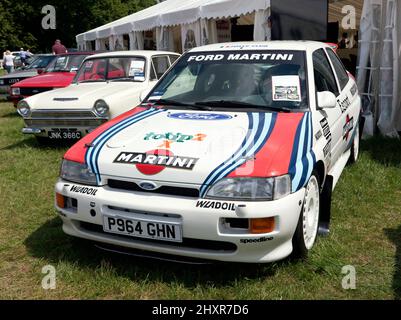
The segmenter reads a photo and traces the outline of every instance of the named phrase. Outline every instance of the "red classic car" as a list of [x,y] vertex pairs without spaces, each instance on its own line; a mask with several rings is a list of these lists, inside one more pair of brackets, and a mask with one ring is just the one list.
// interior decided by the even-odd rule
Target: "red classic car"
[[61,54],[49,64],[44,73],[40,75],[21,81],[11,86],[10,93],[10,98],[13,102],[16,108],[17,103],[24,98],[31,96],[35,94],[59,88],[65,87],[71,84],[72,81],[83,60],[86,56],[94,54],[96,52],[73,52],[71,53]]

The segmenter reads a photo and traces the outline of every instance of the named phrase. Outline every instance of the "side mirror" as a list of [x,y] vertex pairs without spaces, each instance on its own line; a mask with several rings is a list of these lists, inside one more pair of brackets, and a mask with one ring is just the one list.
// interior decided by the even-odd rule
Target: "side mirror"
[[335,108],[337,104],[336,97],[332,92],[328,91],[324,91],[322,92],[318,92],[317,97],[317,104],[318,108],[322,109],[329,108]]
[[43,73],[44,71],[44,69],[37,69],[37,72],[39,75]]

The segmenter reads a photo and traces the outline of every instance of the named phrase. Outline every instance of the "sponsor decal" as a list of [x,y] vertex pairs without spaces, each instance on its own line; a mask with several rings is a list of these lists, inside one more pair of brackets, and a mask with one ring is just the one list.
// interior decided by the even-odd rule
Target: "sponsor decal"
[[236,210],[235,204],[226,202],[213,201],[203,200],[198,200],[196,206],[197,208],[212,209],[217,209],[231,211],[235,211],[235,208]]
[[342,112],[343,113],[345,113],[350,105],[351,105],[350,99],[347,96],[345,99],[341,101],[342,100],[338,99],[337,102],[339,105]]
[[353,97],[354,95],[355,97],[355,95],[357,92],[357,85],[355,84],[351,87],[350,91]]
[[240,239],[240,243],[244,244],[255,243],[259,243],[273,240],[275,238],[273,237],[261,237],[263,238],[251,239]]
[[114,163],[127,164],[134,164],[139,171],[144,174],[149,175],[154,175],[159,173],[166,168],[182,169],[187,170],[192,170],[198,160],[198,158],[179,156],[174,155],[170,150],[156,149],[157,150],[152,150],[145,153],[127,152],[122,152],[115,158]]
[[161,134],[153,133],[155,132],[150,132],[145,135],[144,140],[165,140],[171,142],[169,143],[175,142],[182,143],[188,141],[204,141],[207,135],[199,133],[194,135],[190,135],[179,133],[174,133],[170,132]]
[[88,187],[84,187],[78,186],[73,185],[72,187],[71,185],[70,192],[71,192],[83,194],[94,196],[95,196],[98,190],[97,188]]
[[294,57],[294,54],[280,53],[229,53],[231,54],[225,53],[227,54],[208,54],[190,55],[187,60],[187,62],[218,61],[292,61]]
[[346,122],[344,126],[343,127],[343,140],[348,141],[350,133],[353,130],[354,126],[354,121],[353,117],[350,118],[348,114],[346,117]]
[[315,138],[317,141],[320,140],[320,139],[323,135],[321,130],[318,130],[316,134],[315,133]]
[[172,114],[169,114],[168,117],[170,118],[184,120],[212,121],[213,120],[227,120],[232,118],[232,116],[223,114],[203,113],[176,113]]
[[324,136],[327,141],[327,143],[323,149],[323,153],[325,158],[331,158],[331,154],[332,146],[331,141],[332,143],[332,136],[329,124],[327,120],[327,118],[323,118],[320,122],[321,128],[322,126],[323,134]]

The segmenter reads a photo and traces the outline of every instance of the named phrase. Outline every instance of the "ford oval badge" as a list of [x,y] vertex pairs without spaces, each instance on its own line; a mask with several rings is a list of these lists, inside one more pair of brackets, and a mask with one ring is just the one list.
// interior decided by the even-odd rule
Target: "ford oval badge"
[[141,188],[148,191],[156,190],[158,187],[155,183],[147,181],[144,181],[139,183],[140,188]]

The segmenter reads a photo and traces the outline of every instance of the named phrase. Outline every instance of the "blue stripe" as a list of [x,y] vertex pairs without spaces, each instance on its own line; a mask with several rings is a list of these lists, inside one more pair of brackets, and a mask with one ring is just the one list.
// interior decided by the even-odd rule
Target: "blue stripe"
[[[243,142],[241,150],[235,153],[234,160],[232,161],[228,160],[218,167],[206,180],[203,184],[201,188],[201,197],[203,197],[206,192],[206,189],[211,185],[230,174],[232,172],[246,161],[245,159],[250,157],[255,154],[263,147],[267,140],[270,136],[272,132],[277,118],[277,114],[261,114],[258,121],[257,113],[252,115],[252,117],[256,118],[254,122],[257,124],[256,128],[256,134],[247,136],[248,141],[243,141],[246,142],[245,146]],[[252,134],[254,131],[252,129]]]
[[98,166],[98,158],[101,150],[107,141],[112,137],[126,128],[148,117],[164,111],[166,110],[158,110],[151,108],[151,109],[141,112],[130,117],[124,120],[109,128],[95,139],[93,143],[95,147],[88,149],[86,156],[86,161],[89,166],[96,176],[97,182],[98,184],[100,181],[100,174]]
[[92,170],[94,169],[90,160],[93,152],[96,147],[97,144],[103,137],[116,128],[130,121],[135,118],[144,114],[152,111],[152,109],[148,109],[150,110],[146,110],[127,118],[122,121],[115,124],[103,132],[96,138],[91,143],[95,146],[93,147],[88,149],[86,153],[85,158],[87,165],[89,165]]
[[86,160],[92,171],[96,174],[98,174],[96,163],[93,156],[102,141],[106,138],[113,132],[124,125],[128,123],[130,123],[136,120],[137,119],[142,119],[143,116],[154,112],[154,110],[150,109],[145,111],[144,111],[134,115],[116,124],[109,128],[95,139],[93,143],[94,147],[88,150],[86,157]]
[[307,121],[307,128],[306,141],[303,153],[302,159],[303,169],[302,176],[299,183],[298,188],[298,189],[304,185],[305,185],[309,177],[309,173],[308,175],[309,170],[313,170],[311,168],[313,164],[309,161],[311,146],[311,138],[312,134],[311,131],[311,127],[310,114],[308,114]]
[[[258,131],[258,126],[259,122],[253,119],[255,115],[252,113],[247,113],[249,122],[248,127],[248,131],[246,136],[241,144],[240,148],[228,159],[217,167],[216,169],[212,171],[206,179],[201,188],[201,195],[205,190],[205,188],[215,180],[220,175],[221,171],[225,169],[228,165],[240,157],[241,157],[244,152],[248,147],[249,144],[254,140],[256,135]],[[256,128],[254,126],[256,122]]]
[[307,115],[305,115],[302,120],[302,124],[301,131],[299,138],[298,150],[297,153],[295,167],[295,175],[292,182],[292,189],[294,193],[298,188],[302,175],[303,170],[303,166],[302,161],[300,161],[302,158],[303,151],[305,148],[305,136],[306,124]]

